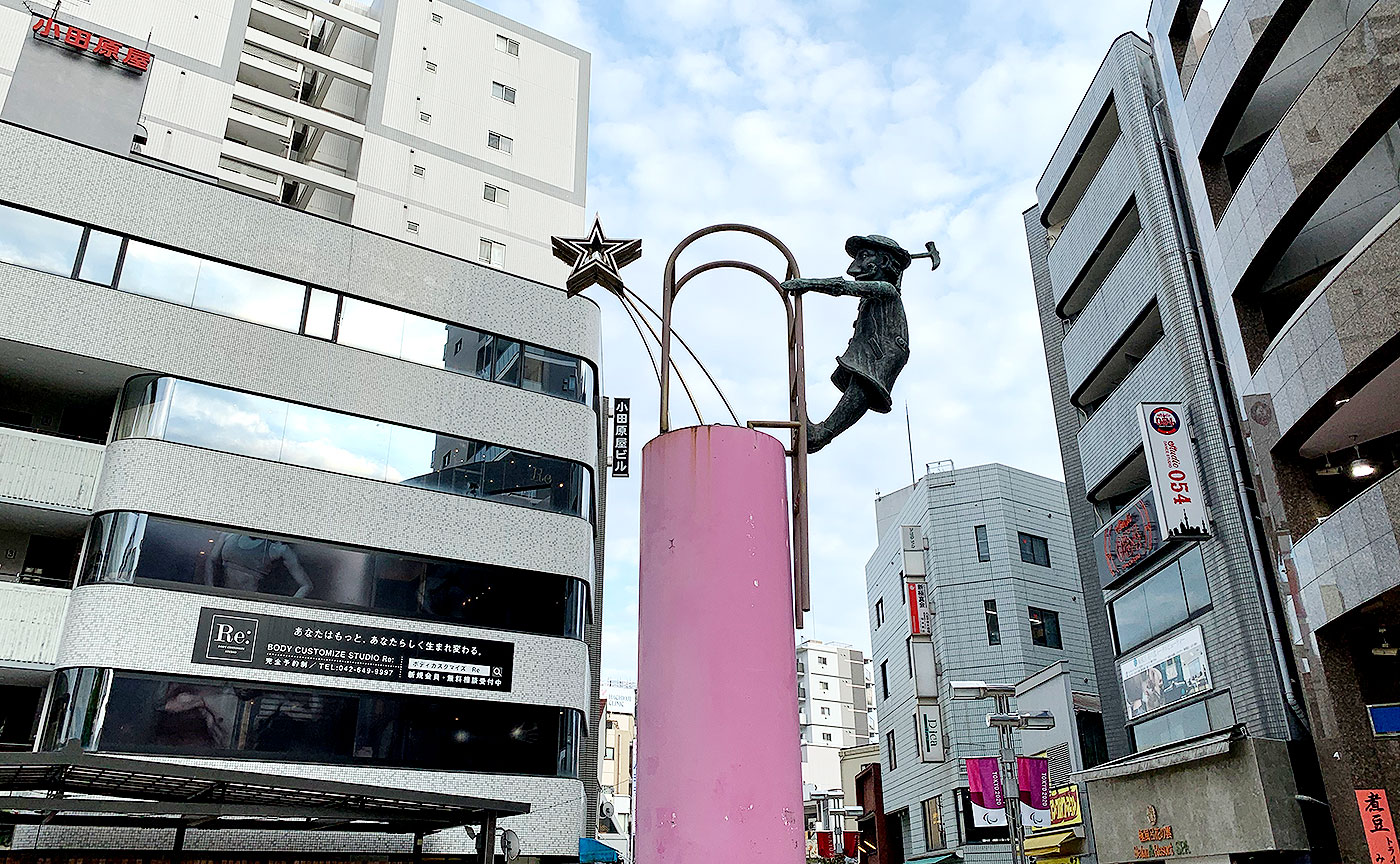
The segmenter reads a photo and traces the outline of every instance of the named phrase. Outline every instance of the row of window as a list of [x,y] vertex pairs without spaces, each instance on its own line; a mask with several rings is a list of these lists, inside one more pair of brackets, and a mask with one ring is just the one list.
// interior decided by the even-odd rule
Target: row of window
[[131,379],[124,390],[115,439],[150,438],[380,481],[592,519],[592,475],[589,467],[577,462],[444,435],[168,377],[140,376]]
[[[131,293],[340,344],[442,370],[501,383],[595,407],[595,369],[584,359],[502,336],[422,316],[341,294],[130,239],[0,204],[0,261],[111,287]],[[504,245],[492,243],[500,251],[482,255],[483,264],[503,261]]]
[[[1047,538],[1018,531],[1018,543],[1022,561],[1046,567],[1051,567]],[[991,560],[990,546],[986,525],[976,525],[973,530],[978,562],[987,562]]]
[[107,752],[212,758],[253,759],[516,774],[577,778],[584,730],[582,712],[564,708],[461,699],[329,690],[143,674],[83,667],[56,673],[40,749],[54,751],[77,739],[85,749]]
[[109,512],[94,518],[79,584],[123,583],[161,587],[182,587],[240,596],[287,599],[303,603],[574,639],[583,639],[588,613],[588,586],[577,578],[481,564],[445,561],[315,541],[280,538],[135,512]]
[[[495,43],[497,51],[518,57],[520,52],[520,43],[519,41],[501,34],[497,34]],[[434,12],[430,14],[430,22],[441,25],[444,21],[443,13]]]
[[[1060,650],[1063,646],[1057,612],[1036,607],[1027,607],[1027,611],[1033,645]],[[989,645],[1000,645],[1002,640],[996,601],[990,599],[984,601],[984,614]]]
[[1141,583],[1109,603],[1110,619],[1119,653],[1124,653],[1165,633],[1209,608],[1211,599],[1200,546],[1193,546],[1188,552],[1168,564]]

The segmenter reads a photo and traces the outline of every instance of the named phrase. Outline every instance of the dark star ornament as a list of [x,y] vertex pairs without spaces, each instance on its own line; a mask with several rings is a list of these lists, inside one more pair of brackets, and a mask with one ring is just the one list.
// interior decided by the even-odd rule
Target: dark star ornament
[[605,237],[599,217],[595,215],[594,223],[588,235],[582,238],[570,238],[552,237],[553,255],[573,268],[566,280],[567,295],[573,297],[595,283],[620,296],[624,286],[619,270],[638,259],[642,253],[641,239],[612,240]]

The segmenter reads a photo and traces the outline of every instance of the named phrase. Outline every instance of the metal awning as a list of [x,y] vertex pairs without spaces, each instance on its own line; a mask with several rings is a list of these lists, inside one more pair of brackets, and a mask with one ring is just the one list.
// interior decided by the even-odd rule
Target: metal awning
[[1060,830],[1027,835],[1025,839],[1025,851],[1027,855],[1036,857],[1061,855],[1082,842],[1080,835],[1074,830]]
[[527,813],[531,805],[523,803],[242,771],[198,765],[88,753],[72,745],[62,751],[47,753],[0,753],[0,824],[25,824],[167,828],[208,830],[230,828],[287,831],[331,830],[422,835],[462,826],[494,827],[497,818]]

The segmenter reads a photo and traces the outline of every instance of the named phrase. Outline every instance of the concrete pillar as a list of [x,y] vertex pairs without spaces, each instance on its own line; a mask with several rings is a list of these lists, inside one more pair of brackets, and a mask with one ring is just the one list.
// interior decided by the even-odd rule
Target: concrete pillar
[[720,858],[754,864],[800,864],[805,858],[788,506],[784,446],[770,435],[740,427],[708,426],[678,429],[649,441],[642,454],[637,735],[636,852],[637,864],[711,864]]

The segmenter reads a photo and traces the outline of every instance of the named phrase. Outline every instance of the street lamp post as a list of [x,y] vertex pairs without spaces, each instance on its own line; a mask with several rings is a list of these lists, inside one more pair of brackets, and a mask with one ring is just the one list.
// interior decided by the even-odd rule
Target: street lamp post
[[1028,864],[1024,846],[1025,840],[1019,809],[1019,786],[1017,776],[1017,757],[1014,734],[1019,729],[1047,730],[1054,728],[1055,722],[1052,712],[1044,711],[1033,714],[1012,713],[1010,700],[1016,695],[1014,685],[990,684],[980,681],[956,681],[951,684],[954,701],[995,700],[996,712],[986,716],[987,727],[997,729],[999,738],[998,762],[1001,770],[1004,809],[1006,814],[1013,864]]

